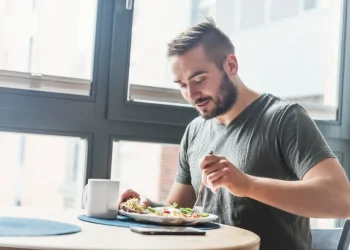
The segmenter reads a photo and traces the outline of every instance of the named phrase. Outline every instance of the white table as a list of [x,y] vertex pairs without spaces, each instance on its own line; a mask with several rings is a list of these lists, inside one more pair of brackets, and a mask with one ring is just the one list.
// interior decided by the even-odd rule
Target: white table
[[129,228],[107,226],[80,221],[77,216],[85,212],[82,210],[51,210],[27,208],[9,207],[11,208],[0,208],[0,216],[14,216],[32,218],[49,219],[74,224],[82,228],[81,232],[73,234],[58,236],[30,237],[0,237],[0,250],[28,249],[83,250],[152,250],[157,250],[161,249],[168,250],[192,250],[196,249],[209,250],[229,249],[242,250],[259,250],[260,238],[255,234],[249,231],[234,227],[222,225],[220,229],[208,230],[205,236],[173,236],[143,235],[131,232]]

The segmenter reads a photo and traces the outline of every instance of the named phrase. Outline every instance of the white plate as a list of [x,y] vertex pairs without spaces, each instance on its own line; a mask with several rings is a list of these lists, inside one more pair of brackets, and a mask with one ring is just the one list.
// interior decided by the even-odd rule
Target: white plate
[[142,214],[132,213],[126,212],[122,210],[118,210],[120,214],[134,219],[141,222],[153,223],[157,224],[168,225],[193,225],[201,223],[211,222],[216,220],[218,217],[217,215],[209,214],[209,216],[207,217],[193,218],[184,218],[172,216],[160,216],[153,214]]

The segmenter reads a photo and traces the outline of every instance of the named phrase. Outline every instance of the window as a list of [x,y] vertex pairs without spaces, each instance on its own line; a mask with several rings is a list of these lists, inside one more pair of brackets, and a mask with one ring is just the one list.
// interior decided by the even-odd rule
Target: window
[[[194,24],[198,22],[198,20],[200,20],[204,19],[208,16],[216,17],[217,7],[217,0],[193,0],[192,3],[191,9],[195,10],[192,15],[192,19],[191,24]],[[227,0],[222,0],[225,1]]]
[[0,132],[0,151],[2,156],[0,159],[0,168],[1,176],[0,189],[8,191],[0,193],[0,206],[24,206],[58,208],[80,208],[81,204],[81,192],[85,180],[86,154],[87,144],[85,140],[80,138],[59,136]]
[[318,228],[323,229],[330,228],[334,228],[338,227],[337,222],[337,220],[333,219],[319,219],[311,218],[310,220],[310,224],[311,228]]
[[0,44],[0,87],[64,93],[82,95],[89,95],[92,77],[93,55],[97,6],[97,0],[30,0],[26,1],[18,0],[0,0],[0,35],[1,39]]
[[[134,19],[138,21],[132,28],[128,100],[139,102],[164,103],[189,107],[172,80],[170,65],[166,57],[166,46],[169,41],[194,21],[200,21],[203,17],[203,13],[209,14],[217,19],[217,25],[223,29],[230,37],[236,47],[236,52],[240,67],[239,74],[244,82],[250,87],[261,92],[268,92],[284,98],[296,101],[305,107],[315,119],[324,120],[337,120],[338,99],[341,61],[342,19],[342,1],[325,1],[323,9],[317,10],[311,15],[300,15],[301,7],[297,1],[288,1],[272,0],[258,1],[260,7],[256,7],[257,1],[217,1],[199,0],[190,5],[188,1],[171,1],[151,0],[149,1],[135,1],[134,5],[135,11]],[[154,8],[160,9],[155,13]],[[181,19],[177,17],[181,12]],[[257,8],[259,13],[254,13]]]
[[304,0],[304,10],[310,10],[315,8],[316,6],[316,0]]
[[[147,1],[134,1],[135,14],[134,19],[138,19],[132,29],[132,38],[129,75],[129,80],[131,93],[144,86],[149,86],[173,90],[178,94],[178,90],[177,85],[172,82],[171,73],[166,55],[166,46],[168,41],[176,34],[181,32],[184,28],[190,24],[191,18],[191,2],[186,0],[174,1],[168,1],[151,0]],[[152,11],[157,7],[160,11]],[[181,13],[181,18],[178,18],[178,13]],[[134,100],[137,99],[131,95],[130,97]],[[152,59],[152,63],[148,62]]]
[[275,21],[287,18],[291,18],[296,17],[299,12],[298,3],[298,1],[271,0],[271,20],[274,21]]
[[113,143],[111,179],[120,180],[120,190],[125,191],[128,187],[155,201],[162,201],[167,199],[170,190],[173,184],[177,170],[178,155],[179,145],[141,142],[131,141],[121,141]]
[[[255,0],[251,0],[245,1],[247,0],[243,1],[240,1],[240,30],[242,31],[247,30],[252,28],[256,28],[264,25],[266,17],[265,18],[266,13],[265,12],[266,0],[257,1]],[[228,33],[229,34],[231,34],[228,29],[224,31]],[[222,23],[226,22],[222,19]],[[229,16],[226,13],[225,17]],[[254,8],[251,7],[254,6]]]

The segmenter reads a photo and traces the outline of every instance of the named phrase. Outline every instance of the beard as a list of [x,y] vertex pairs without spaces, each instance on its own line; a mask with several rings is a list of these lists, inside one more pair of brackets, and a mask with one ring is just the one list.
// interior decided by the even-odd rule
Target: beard
[[215,98],[211,97],[200,98],[196,100],[194,104],[200,103],[209,100],[215,103],[215,107],[213,110],[201,113],[199,110],[197,110],[204,119],[211,119],[224,114],[228,111],[229,111],[236,101],[237,99],[237,90],[233,83],[226,73],[223,73],[223,78],[220,85],[218,94]]

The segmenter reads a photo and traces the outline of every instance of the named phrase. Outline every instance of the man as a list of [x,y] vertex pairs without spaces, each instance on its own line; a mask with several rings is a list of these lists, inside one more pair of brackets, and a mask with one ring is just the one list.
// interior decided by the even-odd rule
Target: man
[[[168,47],[168,54],[176,83],[180,86],[183,97],[197,109],[201,116],[196,118],[188,125],[180,145],[179,164],[176,180],[165,203],[156,203],[147,199],[142,200],[148,205],[155,206],[169,205],[175,202],[184,207],[193,207],[201,180],[206,187],[202,195],[202,202],[204,211],[218,215],[218,222],[247,229],[261,236],[261,250],[302,250],[311,249],[311,239],[309,218],[345,218],[350,216],[350,190],[347,178],[342,168],[313,121],[301,106],[276,97],[270,94],[260,94],[250,89],[243,83],[238,75],[238,63],[233,45],[227,36],[215,26],[213,21],[209,20],[189,28],[173,40]],[[141,196],[136,191],[129,190],[121,195],[121,200]]]

